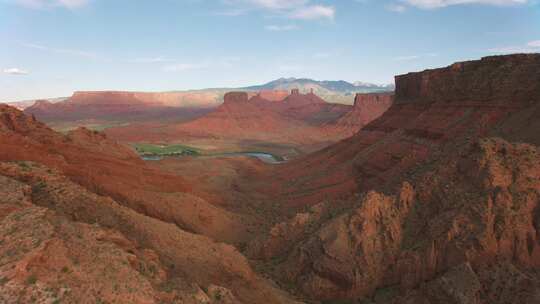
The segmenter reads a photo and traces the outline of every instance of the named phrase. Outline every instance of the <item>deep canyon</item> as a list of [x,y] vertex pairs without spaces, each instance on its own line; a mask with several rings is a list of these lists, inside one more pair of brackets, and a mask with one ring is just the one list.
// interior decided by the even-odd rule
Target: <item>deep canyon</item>
[[[372,303],[473,304],[540,303],[540,54],[517,54],[456,63],[450,66],[395,76],[395,92],[357,93],[353,105],[329,103],[312,91],[227,91],[222,103],[213,94],[194,97],[181,93],[79,92],[61,102],[38,101],[23,111],[0,103],[0,303],[128,303]],[[145,162],[134,146],[142,143],[162,150],[173,145],[197,152]],[[267,163],[242,152],[282,157],[281,161]],[[103,131],[72,127],[90,122],[105,126]]]

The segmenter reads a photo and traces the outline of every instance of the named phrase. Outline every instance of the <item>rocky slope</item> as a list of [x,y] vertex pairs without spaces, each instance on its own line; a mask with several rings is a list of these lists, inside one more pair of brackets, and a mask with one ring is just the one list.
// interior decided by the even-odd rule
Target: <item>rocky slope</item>
[[287,295],[273,287],[253,271],[247,261],[233,246],[214,241],[221,240],[233,243],[246,234],[246,220],[196,196],[187,182],[177,175],[167,174],[147,166],[128,148],[111,141],[100,133],[82,129],[63,135],[55,132],[33,118],[9,106],[0,106],[0,225],[1,258],[0,275],[0,298],[2,302],[15,303],[34,301],[90,302],[153,303],[255,303],[263,300],[272,303],[293,303]]
[[[540,55],[514,55],[494,57],[396,77],[396,98],[389,110],[352,137],[321,151],[281,166],[267,177],[273,180],[266,188],[281,204],[284,213],[298,210],[287,221],[277,224],[266,236],[254,240],[249,246],[252,257],[271,263],[275,276],[285,284],[297,286],[302,293],[314,299],[345,299],[381,303],[514,303],[536,303],[540,298],[540,250],[538,217],[540,208],[540,160],[536,125],[540,118],[536,110],[540,101]],[[322,202],[333,207],[320,213],[305,208]],[[527,143],[508,142],[517,138]],[[519,121],[526,116],[530,124]]]
[[[0,160],[5,161],[27,160],[38,162],[59,170],[88,189],[100,194],[105,194],[114,198],[125,205],[141,213],[178,225],[187,230],[211,236],[217,239],[232,242],[240,238],[246,233],[246,229],[238,217],[201,199],[193,191],[192,185],[180,176],[165,173],[147,166],[133,150],[107,138],[104,134],[82,128],[63,135],[53,131],[45,125],[9,106],[0,105]],[[204,216],[194,216],[194,214],[207,214]]]
[[[353,209],[323,224],[320,229],[293,250],[282,267],[287,279],[295,281],[305,293],[319,299],[356,298],[372,295],[377,288],[391,286],[396,289],[407,290],[463,264],[469,264],[473,278],[477,271],[490,271],[501,263],[507,263],[515,267],[517,272],[526,276],[530,268],[540,267],[540,243],[538,239],[537,220],[540,198],[540,161],[538,148],[526,144],[514,145],[502,140],[489,138],[481,141],[459,155],[440,162],[435,169],[418,178],[412,184],[405,182],[391,195],[371,191],[362,196]],[[530,288],[522,291],[523,303],[532,303],[540,298],[540,289]],[[476,285],[475,297],[490,303],[497,299]],[[540,278],[531,273],[533,279],[538,284]]]

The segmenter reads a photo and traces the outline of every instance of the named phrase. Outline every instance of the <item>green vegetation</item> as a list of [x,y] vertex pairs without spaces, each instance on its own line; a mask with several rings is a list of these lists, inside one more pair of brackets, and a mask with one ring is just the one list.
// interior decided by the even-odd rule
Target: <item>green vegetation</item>
[[154,160],[154,158],[159,159],[163,157],[186,156],[218,157],[245,156],[256,157],[266,162],[272,163],[273,162],[281,162],[286,160],[283,157],[265,152],[250,151],[248,152],[238,152],[208,151],[180,144],[159,144],[135,143],[131,145],[141,157]]
[[133,145],[136,150],[140,155],[145,156],[197,156],[201,154],[200,150],[187,146],[179,144],[167,145],[162,145],[144,144],[141,143]]

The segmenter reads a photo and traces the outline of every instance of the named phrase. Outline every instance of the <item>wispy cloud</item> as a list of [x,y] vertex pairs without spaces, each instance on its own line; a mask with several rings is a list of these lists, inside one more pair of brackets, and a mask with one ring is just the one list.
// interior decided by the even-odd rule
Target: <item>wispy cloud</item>
[[488,52],[501,54],[522,53],[535,53],[540,52],[540,40],[534,40],[536,41],[531,41],[523,45],[505,46],[492,48],[488,50]]
[[301,7],[292,12],[289,16],[294,19],[312,20],[317,19],[334,19],[335,15],[335,8],[331,6],[317,5],[307,6]]
[[39,44],[23,43],[22,45],[25,47],[52,53],[69,55],[83,57],[93,59],[97,59],[98,57],[97,55],[91,52],[84,51],[80,50],[71,49],[57,48],[40,45]]
[[70,9],[73,9],[85,6],[91,1],[89,0],[10,0],[13,2],[21,6],[33,9],[41,9],[51,7],[62,7]]
[[26,75],[30,73],[26,70],[25,70],[18,68],[7,68],[3,70],[3,73],[11,75]]
[[528,47],[536,48],[540,48],[540,40],[534,40],[536,41],[532,41],[528,43],[527,44]]
[[292,19],[312,20],[321,19],[334,19],[335,15],[335,7],[328,5],[316,4],[309,0],[222,0],[229,8],[218,12],[215,14],[227,16],[238,16],[253,11],[264,11],[272,14],[276,14],[282,16]]
[[129,61],[129,62],[134,63],[143,63],[141,64],[148,63],[158,63],[171,62],[172,60],[159,56],[157,57],[145,57],[137,58],[130,60]]
[[238,4],[251,5],[269,9],[288,9],[306,5],[311,1],[307,0],[225,0],[226,3],[233,4]]
[[532,2],[531,0],[399,0],[392,4],[386,6],[386,8],[392,11],[398,12],[402,12],[406,10],[407,6],[412,7],[423,9],[435,9],[458,5],[475,4],[483,5],[500,6],[525,5]]
[[269,25],[265,26],[265,29],[269,31],[290,31],[298,29],[298,26],[290,24],[291,25]]

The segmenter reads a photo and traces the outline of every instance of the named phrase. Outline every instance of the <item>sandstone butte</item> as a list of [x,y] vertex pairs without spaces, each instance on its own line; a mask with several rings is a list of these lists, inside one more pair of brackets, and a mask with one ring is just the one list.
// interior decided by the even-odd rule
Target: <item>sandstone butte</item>
[[[157,125],[153,124],[136,124],[108,129],[106,134],[115,139],[128,142],[138,141],[183,140],[195,138],[205,138],[227,140],[248,140],[300,146],[321,143],[332,143],[345,138],[359,130],[362,125],[376,118],[382,114],[386,101],[380,102],[365,101],[363,110],[349,106],[345,105],[328,103],[313,93],[302,94],[297,90],[293,90],[285,95],[283,91],[262,91],[256,94],[250,94],[246,92],[231,92],[224,95],[224,103],[212,112],[199,118],[187,122]],[[381,94],[382,98],[386,100],[386,94]],[[354,125],[352,121],[360,121]]]
[[[443,68],[397,76],[395,98],[389,109],[352,136],[322,150],[284,164],[269,166],[249,160],[236,160],[230,178],[220,182],[204,174],[229,163],[226,159],[210,160],[198,167],[202,172],[183,170],[201,161],[189,160],[144,163],[128,148],[101,133],[80,129],[63,136],[33,118],[7,105],[0,108],[0,302],[17,303],[39,299],[45,302],[194,303],[417,303],[435,304],[444,303],[540,303],[540,132],[540,54],[488,57]],[[259,110],[245,94],[232,93],[222,111],[241,104],[254,113]],[[210,181],[206,188],[194,182],[200,178]],[[212,199],[221,195],[229,202]]]

